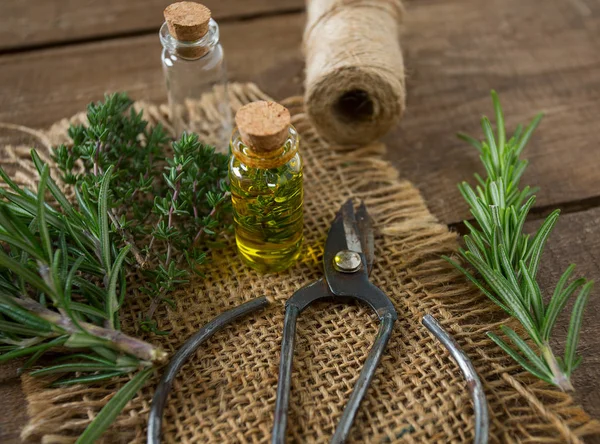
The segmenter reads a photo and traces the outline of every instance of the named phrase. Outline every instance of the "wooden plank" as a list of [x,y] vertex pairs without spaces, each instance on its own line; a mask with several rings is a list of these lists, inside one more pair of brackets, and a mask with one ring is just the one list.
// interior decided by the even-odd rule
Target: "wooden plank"
[[0,394],[2,401],[3,411],[0,417],[0,442],[7,444],[20,442],[20,433],[27,421],[26,405],[20,384],[20,379],[17,374],[18,367],[24,362],[21,361],[15,361],[0,364]]
[[[583,357],[582,365],[574,372],[573,378],[576,399],[593,418],[600,419],[600,398],[599,394],[600,380],[600,338],[598,332],[598,320],[600,320],[600,263],[600,208],[595,208],[590,210],[561,216],[548,242],[541,263],[539,274],[539,280],[543,294],[550,295],[556,283],[566,268],[572,263],[578,264],[573,277],[582,277],[593,279],[596,283],[585,312],[582,325],[579,352]],[[573,299],[560,318],[553,333],[554,339],[552,347],[563,352]],[[532,232],[539,226],[539,222],[528,222],[525,227],[526,232]],[[600,443],[600,435],[595,440],[590,442]]]
[[[105,0],[101,1],[89,0],[39,0],[34,3],[21,0],[1,0],[0,5],[0,51],[9,49],[61,43],[77,40],[87,39],[157,30],[164,20],[162,14],[163,9],[175,0]],[[202,0],[213,12],[214,19],[220,20],[298,10],[304,6],[303,0]]]
[[[156,34],[68,46],[18,54],[0,56],[0,121],[17,123],[33,127],[43,127],[84,109],[89,101],[101,99],[105,92],[126,91],[134,98],[163,102],[167,99],[160,59],[161,47]],[[238,22],[226,23],[220,28],[230,79],[238,81],[255,81],[267,92],[277,97],[300,93],[303,64],[300,52],[300,41],[304,19],[299,13]]]
[[526,122],[541,110],[546,116],[525,153],[531,164],[522,183],[541,186],[536,206],[554,206],[569,202],[591,199],[597,204],[600,188],[597,166],[600,162],[599,138],[596,121],[600,111],[600,0],[546,1],[542,9],[538,0],[490,0],[483,7],[479,0],[408,1],[403,44],[407,69],[408,106],[406,115],[398,129],[384,139],[391,146],[389,157],[404,175],[420,187],[432,212],[447,224],[469,216],[455,185],[464,180],[472,181],[473,172],[483,172],[476,150],[456,139],[455,134],[461,131],[481,137],[479,119],[482,114],[493,115],[489,91],[496,88],[503,103],[508,127],[512,130],[519,122]]
[[[582,206],[600,203],[599,183],[595,168],[600,162],[599,140],[594,122],[600,112],[600,39],[594,37],[600,29],[600,0],[580,0],[581,6],[576,9],[571,1],[551,0],[541,15],[537,0],[498,0],[481,9],[479,0],[413,2],[409,2],[403,42],[408,76],[408,110],[398,129],[384,139],[390,148],[388,157],[404,175],[421,189],[433,213],[445,223],[455,223],[469,215],[455,186],[460,180],[471,180],[473,172],[483,172],[475,150],[455,139],[458,130],[480,135],[479,116],[483,113],[491,114],[490,88],[498,89],[504,104],[507,124],[510,128],[531,118],[537,111],[545,110],[546,117],[525,154],[532,161],[523,183],[541,186],[536,207],[551,207],[580,201]],[[106,91],[127,90],[136,98],[164,100],[164,88],[159,59],[160,46],[155,34],[124,39],[117,39],[0,57],[0,120],[42,127],[82,109],[88,101],[98,99]],[[304,19],[303,13],[222,24],[222,37],[232,80],[253,81],[276,99],[301,92],[303,61],[300,48]],[[587,13],[582,15],[582,5],[588,5]]]

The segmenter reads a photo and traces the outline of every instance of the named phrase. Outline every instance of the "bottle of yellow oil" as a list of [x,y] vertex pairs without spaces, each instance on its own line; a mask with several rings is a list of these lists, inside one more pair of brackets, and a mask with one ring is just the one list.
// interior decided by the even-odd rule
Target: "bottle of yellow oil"
[[285,270],[299,258],[303,237],[303,182],[301,157],[298,152],[299,144],[299,135],[292,125],[289,111],[278,103],[264,101],[258,101],[242,106],[235,116],[236,127],[231,138],[231,157],[229,171],[237,247],[243,261],[257,270],[263,272],[275,272]]

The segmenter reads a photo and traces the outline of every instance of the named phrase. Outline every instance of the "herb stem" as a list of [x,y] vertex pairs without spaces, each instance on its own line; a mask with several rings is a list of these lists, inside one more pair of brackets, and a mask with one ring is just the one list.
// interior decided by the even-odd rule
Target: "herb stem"
[[553,352],[549,343],[545,342],[541,348],[541,353],[546,362],[550,368],[552,375],[552,379],[554,384],[564,391],[573,391],[574,388],[569,378],[562,370]]
[[166,286],[161,288],[160,292],[152,299],[150,306],[146,314],[146,318],[147,320],[151,320],[154,315],[155,312],[158,307],[159,302],[165,297],[167,292],[168,292],[168,286],[167,288]]
[[[148,343],[125,334],[117,330],[105,328],[92,324],[84,322],[79,322],[79,324],[84,330],[88,334],[104,341],[106,341],[105,346],[112,349],[123,352],[136,357],[142,360],[160,364],[165,363],[168,355],[165,351]],[[64,332],[71,334],[80,334],[81,330],[72,320],[67,317],[48,309],[31,299],[22,299],[9,296],[2,296],[12,303],[25,309],[42,319],[58,327],[63,331],[52,334],[55,336],[59,336]]]
[[110,209],[108,212],[109,217],[114,226],[122,237],[126,244],[131,247],[130,251],[131,251],[139,267],[142,269],[146,268],[147,260],[143,255],[138,247],[137,247],[133,238],[129,232],[123,229],[113,209]]
[[[179,195],[181,185],[180,181],[178,181],[175,188],[172,199],[171,205],[169,209],[168,216],[168,222],[167,229],[170,230],[173,228],[173,215],[175,210],[175,206]],[[165,262],[164,264],[166,270],[171,262],[172,246],[172,242],[169,236],[167,243],[167,253]]]
[[[214,217],[218,210],[218,209],[226,199],[228,199],[231,194],[229,191],[224,193],[222,199],[217,202],[213,207],[208,217],[210,218]],[[193,243],[195,245],[197,244],[200,239],[202,235],[206,233],[206,225],[205,225],[200,228],[200,229],[194,238]]]

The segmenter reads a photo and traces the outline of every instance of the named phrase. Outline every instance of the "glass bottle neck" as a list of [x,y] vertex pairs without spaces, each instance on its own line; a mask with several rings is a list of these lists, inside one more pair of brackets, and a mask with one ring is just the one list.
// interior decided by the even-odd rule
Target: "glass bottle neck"
[[177,54],[179,57],[190,60],[195,60],[203,57],[214,49],[219,43],[219,28],[217,23],[211,18],[209,22],[208,32],[201,38],[195,41],[182,41],[177,39],[170,34],[167,23],[163,23],[160,29],[159,34],[162,45],[169,52]]
[[250,147],[244,144],[237,128],[233,132],[230,145],[232,154],[241,162],[250,167],[262,169],[269,169],[278,167],[290,161],[297,153],[299,145],[299,135],[294,127],[290,125],[288,133],[288,138],[280,148],[273,151],[263,153],[259,153],[255,151]]

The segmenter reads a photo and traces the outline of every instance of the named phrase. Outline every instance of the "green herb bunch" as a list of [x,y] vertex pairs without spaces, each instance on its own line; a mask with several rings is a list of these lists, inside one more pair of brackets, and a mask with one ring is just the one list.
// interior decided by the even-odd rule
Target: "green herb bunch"
[[[19,188],[0,167],[0,175],[10,189],[0,189],[0,330],[0,362],[23,357],[29,357],[21,369],[36,368],[30,373],[35,376],[55,375],[54,385],[59,386],[98,381],[138,372],[110,401],[80,438],[79,442],[91,442],[100,435],[147,379],[155,365],[164,363],[168,355],[159,348],[121,332],[118,313],[126,295],[126,271],[123,265],[131,247],[120,248],[111,229],[107,209],[111,197],[110,187],[112,166],[101,177],[95,205],[85,188],[77,192],[76,205],[72,205],[49,175],[48,168],[33,151],[32,156],[40,177],[37,193]],[[48,351],[63,351],[46,367],[37,367],[39,359]],[[48,190],[53,197],[53,201],[45,201]]]
[[[520,323],[528,339],[525,339],[507,325],[500,328],[507,340],[492,332],[488,332],[489,337],[525,369],[537,377],[566,390],[574,390],[569,378],[582,360],[576,353],[584,309],[594,283],[583,278],[571,280],[575,265],[567,268],[549,297],[544,297],[536,278],[545,244],[559,217],[559,210],[552,212],[533,235],[523,233],[523,227],[528,214],[535,202],[535,189],[518,187],[528,162],[519,158],[542,116],[538,114],[525,130],[519,125],[511,139],[506,139],[503,113],[496,93],[492,92],[497,127],[495,135],[489,118],[483,116],[482,127],[486,139],[481,142],[467,135],[458,135],[477,148],[487,174],[485,180],[476,174],[477,186],[473,188],[465,182],[459,185],[460,191],[469,206],[476,223],[463,222],[471,234],[463,236],[466,248],[460,250],[460,255],[476,272],[475,276],[453,260],[446,258],[495,303]],[[557,319],[572,295],[578,292],[573,308],[563,357],[557,356],[550,346],[551,336]]]
[[[135,373],[132,379],[115,394],[80,437],[78,442],[92,442],[101,435],[156,368],[167,360],[167,353],[159,347],[123,333],[120,327],[119,313],[127,297],[127,276],[138,269],[143,272],[145,290],[153,299],[150,311],[143,316],[143,328],[158,331],[151,317],[158,302],[168,299],[168,294],[176,285],[186,281],[206,259],[207,250],[219,245],[220,235],[229,230],[230,208],[227,176],[227,157],[200,143],[196,135],[184,135],[172,144],[160,125],[151,129],[140,113],[134,112],[126,95],[114,94],[88,107],[88,125],[72,125],[68,131],[73,144],[55,147],[54,156],[66,185],[72,187],[75,198],[69,200],[50,176],[48,167],[33,150],[32,159],[41,178],[36,191],[20,187],[0,168],[0,176],[7,186],[0,189],[0,362],[27,357],[22,369],[30,369],[33,376],[53,376],[53,385],[60,386],[98,381]],[[52,351],[52,360],[39,358]]]
[[188,281],[189,272],[197,272],[206,259],[207,248],[219,246],[218,236],[230,229],[230,200],[227,180],[228,157],[199,142],[197,135],[184,133],[180,139],[171,145],[166,133],[159,124],[150,129],[141,112],[136,113],[129,98],[124,94],[114,94],[106,97],[104,102],[89,104],[87,114],[89,125],[72,125],[68,131],[73,143],[69,146],[61,145],[54,149],[54,158],[63,174],[64,182],[86,192],[93,202],[98,202],[99,185],[106,170],[112,166],[111,197],[107,208],[112,226],[121,237],[124,244],[130,247],[137,266],[143,270],[147,278],[144,291],[152,297],[152,304],[142,320],[142,327],[157,332],[156,323],[152,318],[158,303],[162,301],[174,304],[167,294],[177,285]]

